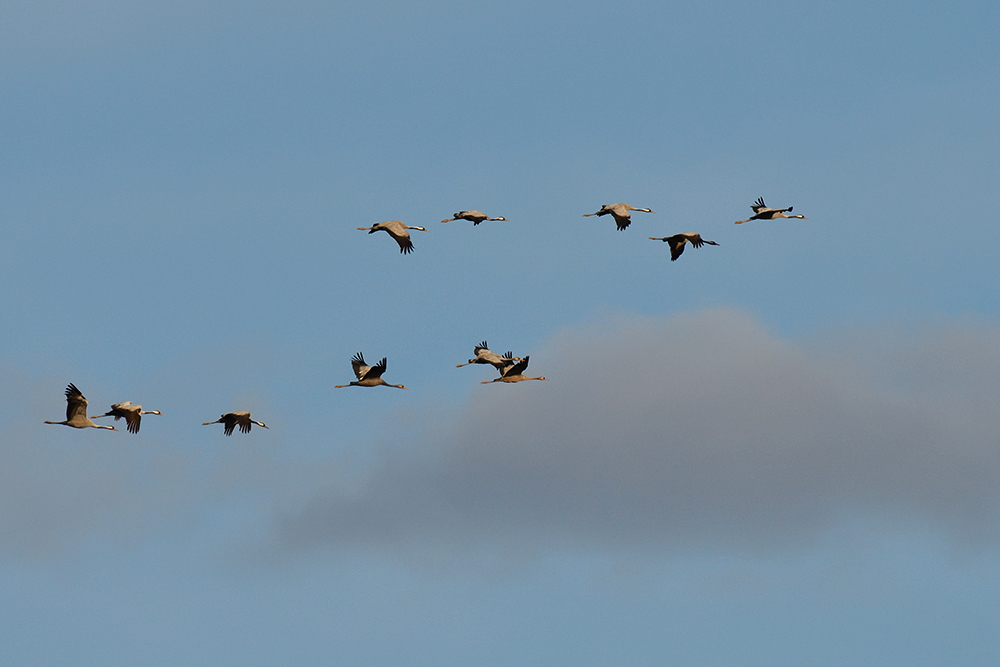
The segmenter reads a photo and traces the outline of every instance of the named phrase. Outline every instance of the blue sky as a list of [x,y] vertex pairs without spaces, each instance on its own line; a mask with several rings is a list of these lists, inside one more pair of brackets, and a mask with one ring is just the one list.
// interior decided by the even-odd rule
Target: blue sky
[[[1000,301],[996,288],[997,211],[1000,10],[990,3],[400,3],[12,2],[0,6],[0,283],[0,658],[15,665],[455,664],[902,665],[996,663],[1000,485]],[[67,383],[78,384],[96,415],[125,399],[165,413],[144,419],[139,435],[57,427]],[[532,359],[528,371],[551,381],[482,387],[492,369],[455,367],[481,341]],[[344,389],[353,353],[389,360],[385,379],[412,389]],[[386,235],[355,229],[390,219],[427,227],[406,257]],[[271,428],[229,438],[200,423],[242,408]],[[810,218],[735,225],[758,196]],[[619,200],[654,209],[620,233],[609,218],[581,217]],[[646,239],[687,230],[718,242],[669,261],[668,247]],[[509,222],[439,224],[460,209],[480,209]]]

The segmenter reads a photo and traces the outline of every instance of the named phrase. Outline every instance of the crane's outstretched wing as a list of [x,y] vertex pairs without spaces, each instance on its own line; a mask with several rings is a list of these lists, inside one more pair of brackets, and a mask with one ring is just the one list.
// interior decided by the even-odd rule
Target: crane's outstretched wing
[[675,261],[683,253],[685,245],[688,239],[683,234],[677,234],[666,239],[669,245],[671,252],[671,261]]
[[511,365],[502,372],[503,377],[518,375],[522,374],[528,366],[529,356],[526,356],[520,361]]
[[370,369],[370,368],[366,363],[361,352],[358,352],[352,359],[352,368],[358,380],[361,380]]
[[66,389],[65,394],[67,402],[66,416],[68,421],[73,421],[74,416],[81,415],[86,419],[86,409],[88,404],[87,400],[76,386],[71,382]]
[[612,210],[612,215],[616,222],[616,226],[618,231],[625,230],[631,223],[630,214],[626,210],[623,214]]
[[408,234],[405,231],[401,234],[392,234],[393,237],[399,245],[401,254],[410,254],[413,250],[413,244]]
[[[141,406],[132,406],[130,410],[124,411],[123,417],[126,421],[128,431],[134,434],[139,432],[141,421]],[[116,415],[115,420],[119,419]]]
[[364,373],[364,377],[358,379],[375,379],[381,377],[385,371],[387,366],[387,358],[383,357],[375,366],[371,367]]

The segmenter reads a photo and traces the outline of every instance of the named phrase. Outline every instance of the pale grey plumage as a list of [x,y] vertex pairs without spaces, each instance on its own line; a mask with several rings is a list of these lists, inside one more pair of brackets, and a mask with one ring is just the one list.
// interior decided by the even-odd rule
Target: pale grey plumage
[[91,419],[113,416],[116,421],[123,418],[126,420],[127,430],[134,434],[139,432],[141,421],[141,415],[148,414],[162,415],[162,413],[156,410],[144,411],[141,405],[134,405],[129,401],[117,403],[112,405],[110,411],[102,415],[91,416]]
[[231,436],[236,426],[238,426],[241,433],[249,433],[253,424],[270,430],[264,423],[250,419],[250,411],[236,411],[221,415],[220,420],[202,423],[205,425],[220,423],[224,424],[224,435]]
[[549,379],[543,376],[535,377],[524,376],[523,373],[527,368],[530,356],[526,356],[517,363],[513,363],[501,370],[501,377],[488,381],[483,381],[482,384],[486,384],[496,382],[513,383],[530,380],[537,380],[546,381]]
[[335,388],[342,388],[352,386],[369,387],[380,386],[385,386],[404,389],[409,389],[402,385],[389,384],[381,378],[387,367],[387,358],[383,357],[375,366],[368,366],[365,361],[362,353],[358,352],[352,359],[352,367],[358,380],[350,382],[348,385],[335,385]]
[[109,430],[117,430],[115,427],[96,424],[87,417],[87,409],[88,401],[74,384],[70,383],[64,392],[67,401],[66,414],[66,420],[58,422],[45,420],[45,424],[54,424],[65,425],[79,429],[88,427]]
[[705,244],[718,246],[719,244],[713,241],[703,240],[700,234],[692,232],[684,232],[668,237],[648,237],[652,240],[656,240],[665,242],[669,244],[671,251],[671,261],[675,261],[683,252],[685,244],[690,242],[693,247],[698,248]]
[[367,231],[371,234],[377,231],[385,231],[396,241],[400,248],[401,254],[407,254],[413,251],[413,245],[407,230],[417,230],[426,232],[428,230],[422,227],[416,226],[408,226],[398,220],[375,223],[372,227],[367,228],[361,227],[357,228],[358,230]]
[[461,367],[473,364],[489,364],[501,371],[506,367],[521,359],[518,357],[514,357],[512,353],[508,351],[506,355],[502,356],[489,350],[487,342],[483,341],[481,344],[474,347],[474,351],[475,357],[471,359],[466,363],[456,365],[456,367]]
[[637,208],[625,203],[620,203],[612,205],[603,205],[599,211],[591,214],[584,214],[583,217],[612,215],[616,222],[617,228],[620,231],[626,229],[631,223],[630,211],[637,211],[651,213],[655,213],[651,209],[645,208]]
[[770,208],[765,205],[762,197],[759,197],[751,207],[755,214],[746,220],[735,221],[735,224],[742,224],[752,220],[765,219],[788,218],[809,219],[804,216],[799,214],[793,215],[785,215],[786,212],[791,212],[793,207],[778,209]]
[[481,211],[475,210],[468,210],[464,211],[460,211],[454,214],[453,218],[440,221],[444,223],[450,222],[456,220],[465,220],[473,222],[474,226],[477,225],[486,220],[493,221],[506,221],[506,218],[502,217],[491,218]]

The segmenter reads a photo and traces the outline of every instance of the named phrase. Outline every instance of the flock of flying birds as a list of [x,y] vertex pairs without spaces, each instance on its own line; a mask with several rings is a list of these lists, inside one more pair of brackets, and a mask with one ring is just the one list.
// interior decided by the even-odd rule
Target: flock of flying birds
[[[79,429],[90,428],[117,430],[114,426],[97,424],[91,420],[111,416],[116,421],[124,418],[129,432],[135,434],[139,432],[142,414],[162,415],[158,410],[143,410],[141,406],[128,401],[112,404],[111,410],[102,415],[87,416],[88,401],[74,384],[70,383],[66,389],[66,421],[47,421],[43,423],[64,425]],[[524,375],[530,357],[516,357],[509,351],[503,356],[489,350],[485,340],[473,348],[475,357],[457,367],[475,364],[492,365],[499,373],[499,377],[481,383],[486,384],[495,382],[514,383],[530,380],[547,380],[545,376],[529,377]],[[387,358],[383,358],[373,366],[369,366],[360,351],[351,359],[352,367],[357,380],[345,385],[335,385],[335,388],[384,386],[403,389],[409,389],[401,384],[388,384],[382,377],[387,367]],[[428,231],[423,227],[406,225],[397,219],[357,229],[371,234],[377,231],[385,231],[396,241],[403,255],[414,251],[408,230]],[[220,415],[219,420],[202,423],[206,425],[221,423],[227,436],[231,435],[237,426],[242,433],[249,433],[253,425],[268,429],[264,423],[251,419],[250,411],[236,411]],[[684,232],[667,237],[648,237],[669,244],[673,262],[682,254],[687,243],[698,249],[704,244],[718,246],[716,242],[702,239],[699,233]],[[595,213],[584,214],[584,217],[612,215],[619,231],[625,230],[631,223],[631,211],[654,213],[650,208],[635,208],[625,202],[612,205],[604,205]],[[754,220],[768,220],[780,218],[808,219],[801,214],[788,215],[794,208],[769,208],[761,197],[751,207],[755,215],[745,220],[738,220],[734,224],[742,224]],[[477,225],[484,221],[506,221],[504,217],[492,218],[477,210],[455,212],[454,217],[440,221],[445,223],[457,220],[467,220]]]

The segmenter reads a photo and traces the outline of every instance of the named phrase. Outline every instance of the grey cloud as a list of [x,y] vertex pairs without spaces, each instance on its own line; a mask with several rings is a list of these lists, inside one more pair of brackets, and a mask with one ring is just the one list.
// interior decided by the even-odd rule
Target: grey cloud
[[[1000,328],[965,321],[913,336],[890,330],[833,334],[796,341],[776,337],[747,314],[720,310],[663,319],[626,319],[595,330],[565,332],[531,354],[531,373],[548,375],[552,381],[476,387],[463,407],[412,421],[413,440],[387,432],[379,461],[353,473],[337,456],[305,461],[284,455],[286,438],[329,438],[324,427],[295,434],[278,427],[265,438],[230,441],[197,425],[173,416],[197,411],[197,405],[179,404],[141,438],[41,425],[61,412],[60,380],[33,381],[6,367],[0,397],[0,554],[28,558],[73,549],[93,539],[124,540],[170,534],[234,503],[240,507],[220,542],[246,535],[241,520],[257,535],[263,521],[274,519],[264,549],[280,554],[327,546],[361,546],[434,554],[482,545],[497,552],[526,553],[555,544],[659,548],[709,544],[750,547],[810,540],[845,515],[906,514],[967,539],[997,540],[1000,417],[994,405],[1000,393]],[[458,380],[472,383],[491,376],[491,369],[472,368]],[[282,423],[271,410],[272,428]]]
[[332,488],[298,512],[278,518],[270,548],[292,552],[324,545],[362,545],[382,547],[576,543],[654,547],[717,543],[750,548],[808,540],[846,515],[906,515],[931,522],[960,537],[995,540],[1000,476],[999,422],[993,405],[1000,394],[1000,329],[968,322],[910,337],[889,331],[847,334],[797,342],[778,338],[745,313],[718,310],[664,319],[623,321],[602,331],[566,333],[532,355],[532,371],[551,377],[551,382],[476,388],[463,415],[452,427],[420,444],[423,455],[398,455],[372,470],[365,486],[348,492]]

